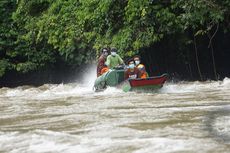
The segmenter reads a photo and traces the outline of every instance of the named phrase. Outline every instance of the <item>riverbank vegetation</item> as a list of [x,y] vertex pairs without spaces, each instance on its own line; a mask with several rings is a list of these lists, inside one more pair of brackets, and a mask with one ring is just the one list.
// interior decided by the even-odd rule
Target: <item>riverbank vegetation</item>
[[206,80],[207,78],[216,79],[230,75],[229,67],[230,47],[229,48],[230,35],[230,0],[135,0],[44,0],[0,0],[0,79],[6,80],[10,73],[16,75],[32,73],[45,70],[61,68],[75,69],[80,66],[95,61],[102,47],[109,46],[114,46],[118,48],[119,52],[124,59],[135,54],[141,54],[142,60],[146,65],[150,74],[157,74],[166,72],[190,79]]

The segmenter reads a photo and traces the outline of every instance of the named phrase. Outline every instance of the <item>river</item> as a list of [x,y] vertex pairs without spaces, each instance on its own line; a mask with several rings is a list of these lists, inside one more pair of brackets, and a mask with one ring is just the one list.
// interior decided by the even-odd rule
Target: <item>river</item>
[[39,87],[27,86],[22,86],[15,88],[0,87],[0,152],[7,153],[114,153],[180,153],[184,152],[193,153],[230,153],[230,79],[226,78],[221,81],[191,82],[167,82],[162,89],[156,92],[148,93],[141,93],[131,92],[125,93],[118,89],[113,88],[109,88],[103,92],[96,93],[92,91],[92,85],[83,82],[79,83],[63,84],[46,84]]

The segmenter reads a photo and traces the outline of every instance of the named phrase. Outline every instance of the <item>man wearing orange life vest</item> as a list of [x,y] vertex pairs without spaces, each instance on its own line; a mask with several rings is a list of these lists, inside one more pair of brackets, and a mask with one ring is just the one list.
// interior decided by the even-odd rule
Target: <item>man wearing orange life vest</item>
[[145,78],[149,77],[147,72],[146,71],[145,66],[142,64],[140,64],[140,57],[138,56],[134,56],[134,59],[133,57],[135,64],[136,68],[138,68],[141,74],[141,78]]
[[97,77],[98,77],[104,73],[108,71],[108,68],[105,64],[106,59],[108,55],[108,49],[107,48],[103,48],[102,51],[102,53],[98,60],[97,69]]

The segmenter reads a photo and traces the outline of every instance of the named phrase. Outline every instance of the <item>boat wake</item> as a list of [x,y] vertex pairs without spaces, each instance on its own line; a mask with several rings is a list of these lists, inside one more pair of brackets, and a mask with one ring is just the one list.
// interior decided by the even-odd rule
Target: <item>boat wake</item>
[[230,88],[230,79],[228,78],[223,79],[225,80],[219,81],[209,81],[201,82],[197,81],[193,82],[184,82],[184,81],[177,83],[172,83],[170,82],[166,83],[160,91],[160,93],[188,93],[205,91],[216,90],[229,90]]
[[[39,87],[27,86],[22,86],[15,88],[1,88],[0,97],[18,98],[39,99],[53,99],[69,97],[86,96],[112,95],[121,94],[126,94],[120,89],[118,89],[113,87],[109,87],[105,90],[101,92],[94,92],[93,89],[93,81],[89,81],[85,82],[83,80],[83,83],[79,83],[59,84],[46,84]],[[223,90],[223,92],[226,90],[230,90],[230,78],[226,78],[222,81],[214,81],[198,82],[200,81],[192,82],[182,82],[176,83],[166,82],[163,87],[159,90],[151,92],[154,93],[164,93],[162,94],[173,93],[177,94],[182,93],[188,93],[203,92],[213,90],[213,91],[218,90]]]

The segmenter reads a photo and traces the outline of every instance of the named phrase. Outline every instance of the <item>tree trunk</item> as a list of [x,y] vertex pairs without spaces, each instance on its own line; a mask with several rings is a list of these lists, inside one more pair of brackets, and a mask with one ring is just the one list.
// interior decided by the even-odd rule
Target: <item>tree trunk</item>
[[200,78],[201,81],[203,81],[203,80],[200,68],[199,63],[198,55],[196,41],[195,36],[193,36],[194,40],[194,46],[196,57],[196,62],[198,71]]
[[215,62],[214,51],[212,43],[212,40],[216,34],[218,30],[219,26],[219,24],[217,24],[217,26],[216,30],[212,36],[211,37],[209,33],[207,34],[209,38],[209,43],[208,48],[211,48],[212,59],[213,67],[214,74],[215,78],[215,80],[218,80],[218,78],[216,70],[216,66]]
[[214,55],[214,51],[212,43],[210,44],[212,57],[213,68],[215,79],[216,80],[218,80],[216,69],[216,67]]
[[188,72],[190,76],[190,79],[194,79],[193,78],[192,70],[190,57],[189,52],[190,51],[186,50],[186,59],[185,59],[187,67],[188,67]]

